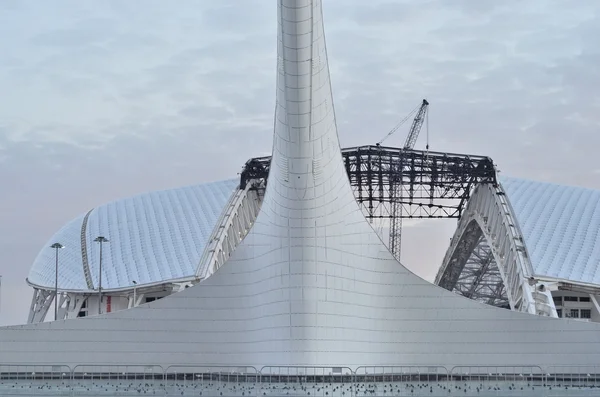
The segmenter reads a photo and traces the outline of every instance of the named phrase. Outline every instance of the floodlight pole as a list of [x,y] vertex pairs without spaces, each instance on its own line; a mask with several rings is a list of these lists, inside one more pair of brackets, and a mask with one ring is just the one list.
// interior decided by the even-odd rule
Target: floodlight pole
[[55,304],[55,314],[54,318],[55,322],[57,320],[58,298],[58,262],[59,250],[65,247],[61,244],[57,242],[56,242],[49,247],[55,249],[55,298],[54,296]]
[[133,303],[132,308],[136,306],[136,295],[137,283],[134,279],[132,282],[134,284],[133,297]]
[[533,307],[534,313],[537,313],[537,309],[536,307],[534,294],[536,291],[538,281],[535,277],[531,276],[528,279],[528,283],[532,288],[533,286],[533,291],[531,292],[532,300],[531,305],[532,303]]
[[101,314],[102,292],[102,255],[103,253],[102,249],[103,247],[103,243],[108,242],[109,242],[109,240],[102,236],[98,236],[94,241],[99,243],[100,245],[99,267],[99,274],[98,278],[99,282],[98,289],[98,296],[99,300],[98,305],[98,312],[99,316]]

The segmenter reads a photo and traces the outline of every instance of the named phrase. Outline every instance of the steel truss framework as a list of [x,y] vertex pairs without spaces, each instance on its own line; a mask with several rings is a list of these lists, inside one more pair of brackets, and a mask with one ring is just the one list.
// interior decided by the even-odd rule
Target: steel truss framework
[[[487,157],[408,150],[387,147],[367,146],[346,149],[342,151],[347,172],[357,200],[362,205],[366,218],[390,218],[397,216],[404,218],[460,218],[466,205],[468,216],[462,219],[436,279],[436,284],[465,296],[491,305],[533,312],[556,313],[549,293],[541,296],[541,302],[533,302],[539,291],[523,288],[523,281],[531,272],[521,234],[512,218],[510,206],[496,180],[495,168],[491,159]],[[259,211],[269,171],[270,157],[249,159],[241,175],[240,189],[235,191],[211,236],[198,266],[196,279],[201,280],[213,273],[225,262],[250,229]],[[29,323],[43,321],[54,298],[53,291],[35,289],[30,312]],[[67,313],[78,313],[85,298],[78,300],[78,295],[60,294],[60,318],[66,318]],[[494,206],[482,201],[479,194],[476,200],[469,200],[473,187],[479,186],[479,191],[493,191],[493,197],[501,197],[495,205],[501,211],[489,212]],[[519,244],[515,246],[506,245],[507,238],[498,240],[500,223],[510,225],[511,235]],[[520,258],[525,267],[507,264],[504,249],[510,248],[509,259]],[[399,214],[391,212],[391,203],[401,198],[402,210]],[[395,198],[394,186],[402,181],[402,193]],[[503,215],[507,220],[498,221]],[[515,257],[514,252],[524,253]],[[130,302],[129,307],[138,303]]]
[[528,312],[534,314],[557,317],[556,310],[549,290],[538,290],[535,285],[530,285],[529,281],[533,274],[532,266],[526,248],[523,237],[501,185],[481,185],[476,188],[459,223],[435,280],[437,285],[468,297],[498,306],[508,306],[513,310]]
[[[182,290],[195,281],[191,278],[181,282],[160,284],[144,287],[136,288],[135,294],[132,289],[109,294],[114,297],[126,297],[128,301],[127,305],[128,309],[137,306],[143,303],[146,296],[169,290],[174,292]],[[83,293],[74,291],[59,291],[58,297],[59,299],[57,315],[58,320],[77,318],[89,297],[98,295],[94,292]],[[34,287],[33,297],[28,318],[28,323],[33,323],[44,322],[49,313],[51,320],[54,320],[52,310],[55,295],[53,290],[47,290]]]
[[[473,188],[480,184],[497,185],[496,172],[492,159],[488,157],[412,150],[404,150],[399,148],[375,146],[350,147],[342,150],[346,170],[356,198],[361,205],[367,218],[392,218],[398,215],[403,218],[460,218]],[[264,187],[269,173],[270,157],[251,158],[246,164],[241,174],[240,189],[244,189],[252,181],[260,187]],[[390,203],[398,201],[402,204],[398,214],[393,214]],[[401,182],[402,192],[394,194],[394,185]]]
[[[33,295],[28,318],[28,323],[43,322],[49,311],[56,296],[54,290],[49,290],[34,288]],[[84,300],[84,299],[79,300],[69,293],[59,291],[58,296],[58,302],[57,319],[64,319],[68,318],[68,313],[73,312],[78,313]]]
[[41,322],[45,317],[52,302],[53,302],[55,295],[54,291],[40,289],[34,288],[34,290],[29,314],[28,323],[37,322]]
[[510,308],[506,292],[506,288],[491,248],[481,232],[474,249],[471,252],[462,270],[454,287],[454,292],[458,293],[468,298],[473,299],[486,304],[504,308]]

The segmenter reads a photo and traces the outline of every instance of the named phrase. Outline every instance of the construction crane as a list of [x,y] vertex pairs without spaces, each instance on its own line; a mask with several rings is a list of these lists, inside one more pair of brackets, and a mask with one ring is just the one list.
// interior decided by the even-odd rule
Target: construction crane
[[[407,138],[403,147],[400,151],[399,164],[393,165],[397,172],[391,174],[396,176],[392,181],[390,189],[391,215],[391,220],[389,240],[389,246],[390,250],[396,259],[400,262],[401,250],[402,220],[403,179],[404,163],[404,151],[413,149],[419,135],[422,126],[426,118],[429,102],[424,98],[421,105],[415,109],[385,137],[376,145],[379,145],[390,136],[414,113],[417,108],[418,110],[410,129]],[[427,151],[429,148],[429,141],[426,145]]]
[[[429,102],[424,98],[418,112],[414,119],[408,135],[403,148],[405,150],[409,150],[413,149],[416,142],[427,113]],[[428,142],[427,144],[427,150],[428,148]]]
[[377,141],[376,146],[379,146],[390,137],[407,121],[408,121],[411,116],[420,109],[420,106],[417,106],[409,113],[392,129],[378,142]]

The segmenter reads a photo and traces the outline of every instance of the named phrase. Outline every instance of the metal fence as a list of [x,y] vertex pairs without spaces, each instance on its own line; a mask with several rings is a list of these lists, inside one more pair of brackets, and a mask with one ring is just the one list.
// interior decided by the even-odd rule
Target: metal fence
[[259,369],[251,366],[200,366],[186,365],[163,367],[156,365],[144,366],[126,365],[79,365],[72,368],[60,365],[33,366],[19,365],[0,365],[0,396],[131,396],[135,395],[168,396],[240,397],[279,396],[335,397],[412,396],[540,396],[600,396],[600,367],[583,366],[553,367],[544,368],[537,366],[459,366],[448,369],[442,366],[367,366],[354,369],[347,367],[266,366]]

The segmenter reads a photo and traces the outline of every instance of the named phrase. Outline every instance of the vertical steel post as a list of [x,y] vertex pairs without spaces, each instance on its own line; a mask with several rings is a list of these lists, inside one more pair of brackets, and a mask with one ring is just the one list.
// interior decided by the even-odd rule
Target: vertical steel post
[[98,236],[94,241],[99,243],[100,245],[99,271],[98,280],[98,315],[102,314],[101,310],[102,298],[102,270],[103,248],[103,243],[108,242],[110,241],[106,238],[102,236]]
[[99,316],[101,314],[102,294],[101,287],[102,289],[102,257],[103,251],[102,253],[103,244],[103,240],[99,240],[100,245],[100,249],[99,268],[99,279],[98,296],[99,300],[98,307],[98,312]]
[[56,242],[49,247],[52,248],[55,250],[55,282],[54,295],[55,293],[54,299],[55,303],[54,304],[54,320],[56,321],[58,318],[58,298],[59,300],[58,293],[58,262],[59,250],[65,247],[61,244],[57,242]]
[[55,322],[57,320],[58,296],[58,256],[59,246],[55,247],[55,298],[54,296],[55,303],[54,308],[55,314],[54,318]]

